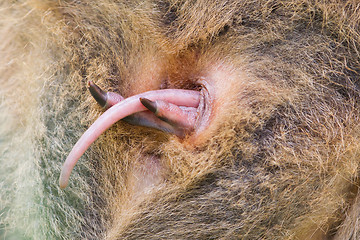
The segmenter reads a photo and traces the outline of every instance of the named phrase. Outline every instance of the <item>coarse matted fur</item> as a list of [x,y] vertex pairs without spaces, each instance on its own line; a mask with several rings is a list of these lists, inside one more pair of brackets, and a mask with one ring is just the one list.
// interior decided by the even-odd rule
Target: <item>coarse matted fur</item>
[[[118,1],[17,0],[0,2],[0,239],[308,239],[360,239],[360,196],[358,191],[360,154],[360,84],[359,78],[360,4],[355,0],[317,0],[159,1]],[[162,88],[197,88],[195,82],[201,78],[211,81],[216,93],[213,105],[214,115],[208,128],[201,133],[184,139],[144,127],[135,126],[119,121],[93,144],[74,169],[69,187],[60,191],[58,180],[62,163],[76,141],[86,129],[103,111],[95,102],[86,89],[87,81],[92,80],[106,90],[118,92],[126,97],[150,90]]]

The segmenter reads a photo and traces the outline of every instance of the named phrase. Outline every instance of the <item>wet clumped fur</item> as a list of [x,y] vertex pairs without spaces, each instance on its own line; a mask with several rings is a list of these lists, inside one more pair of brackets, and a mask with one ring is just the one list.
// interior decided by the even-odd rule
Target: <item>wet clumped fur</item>
[[[360,4],[355,1],[278,0],[228,1],[54,1],[18,1],[0,2],[0,209],[0,238],[7,239],[337,239],[358,239],[360,235],[359,173],[360,153],[360,117],[359,42]],[[207,126],[182,138],[150,128],[134,126],[120,120],[108,130],[86,151],[73,171],[69,186],[63,190],[57,184],[63,162],[80,136],[104,111],[91,96],[86,87],[90,80],[105,90],[118,93],[126,97],[152,90],[165,89],[208,89],[211,96],[211,115]]]

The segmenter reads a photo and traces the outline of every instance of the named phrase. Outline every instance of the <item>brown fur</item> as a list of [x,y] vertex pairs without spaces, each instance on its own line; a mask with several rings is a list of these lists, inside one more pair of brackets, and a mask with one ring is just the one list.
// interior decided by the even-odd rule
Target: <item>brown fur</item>
[[[360,239],[360,209],[358,192],[360,155],[359,54],[360,3],[354,1],[280,0],[226,1],[45,1],[32,0],[0,3],[0,41],[0,159],[2,167],[0,178],[0,234],[1,238],[69,239]],[[70,186],[63,191],[57,186],[62,163],[76,141],[85,130],[102,112],[86,89],[86,82],[92,80],[105,89],[121,93],[126,97],[149,90],[164,88],[196,88],[196,81],[203,78],[211,81],[216,93],[210,126],[199,134],[193,134],[184,139],[144,127],[133,126],[120,121],[98,139],[80,160],[72,175]]]

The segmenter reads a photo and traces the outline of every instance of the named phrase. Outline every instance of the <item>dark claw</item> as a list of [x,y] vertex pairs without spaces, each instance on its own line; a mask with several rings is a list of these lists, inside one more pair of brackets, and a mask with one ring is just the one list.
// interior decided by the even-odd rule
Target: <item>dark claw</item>
[[146,98],[140,98],[140,101],[147,109],[156,114],[157,110],[157,104],[153,101],[150,100]]
[[196,108],[182,108],[178,106],[168,102],[160,100],[152,101],[146,98],[140,98],[140,102],[157,117],[157,118],[170,125],[174,128],[174,130],[180,131],[183,135],[185,131],[189,131],[192,130],[195,123],[196,117]]
[[101,107],[105,107],[107,102],[107,96],[106,92],[105,92],[99,87],[91,81],[88,82],[88,87],[91,94],[94,98],[99,104]]

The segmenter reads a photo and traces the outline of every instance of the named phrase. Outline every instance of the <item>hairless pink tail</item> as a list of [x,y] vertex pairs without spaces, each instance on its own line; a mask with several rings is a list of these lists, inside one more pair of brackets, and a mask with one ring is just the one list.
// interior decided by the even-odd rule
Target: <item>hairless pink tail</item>
[[139,98],[146,98],[153,101],[158,100],[162,100],[179,106],[194,107],[194,108],[198,107],[200,100],[200,95],[198,91],[177,89],[165,89],[163,90],[158,90],[150,91],[130,97],[116,104],[105,112],[87,129],[74,146],[64,163],[59,180],[61,188],[65,188],[68,184],[69,179],[71,172],[78,160],[95,140],[105,131],[115,123],[123,118],[135,113],[138,112],[148,110],[140,102]]

